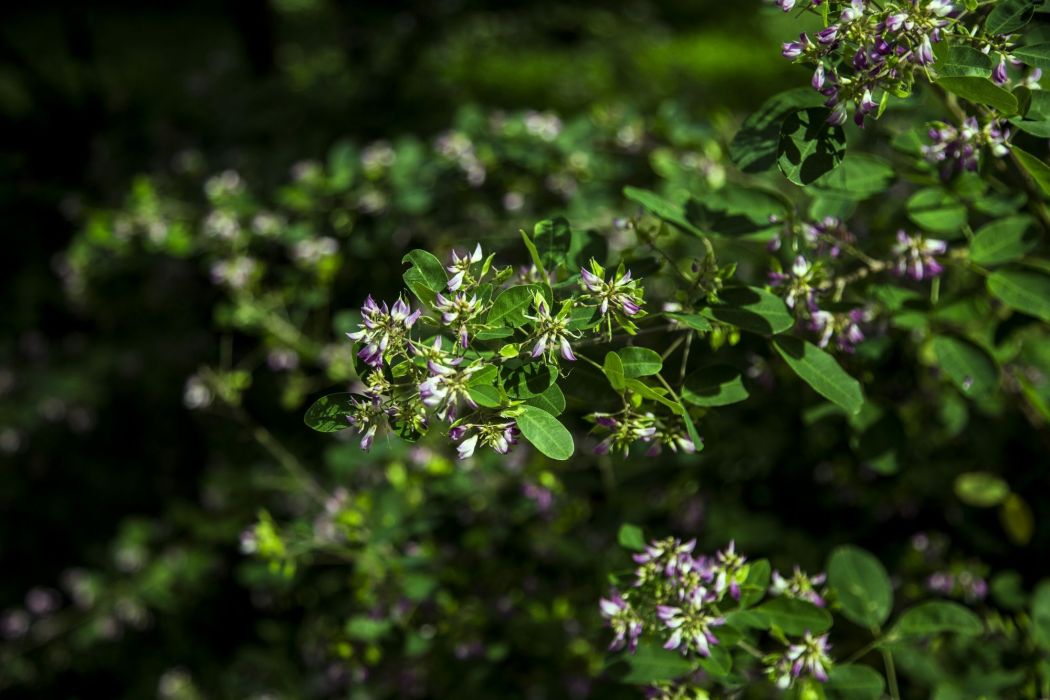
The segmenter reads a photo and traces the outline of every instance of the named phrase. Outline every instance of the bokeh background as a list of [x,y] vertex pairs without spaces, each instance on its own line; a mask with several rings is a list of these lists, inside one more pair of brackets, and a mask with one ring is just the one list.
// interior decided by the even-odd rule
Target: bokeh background
[[[915,581],[948,569],[975,586],[989,570],[1013,569],[1013,586],[1036,579],[1042,565],[1018,555],[1048,540],[1031,508],[1005,527],[995,511],[965,510],[949,492],[959,465],[997,465],[1006,445],[1014,465],[1045,460],[1046,432],[1030,432],[1019,407],[1001,406],[980,418],[981,439],[967,431],[969,408],[957,395],[928,410],[939,433],[904,444],[911,427],[894,414],[870,417],[851,432],[801,392],[778,393],[710,416],[702,428],[709,445],[702,460],[575,461],[555,467],[526,453],[460,465],[437,443],[413,447],[385,442],[364,456],[350,437],[313,434],[301,421],[310,399],[353,382],[346,331],[366,293],[393,299],[400,288],[401,254],[416,246],[441,251],[479,241],[521,263],[515,230],[556,214],[615,235],[614,218],[630,212],[621,187],[718,187],[725,177],[725,144],[742,117],[774,92],[808,77],[779,57],[779,43],[799,30],[790,18],[760,3],[665,0],[616,2],[238,0],[222,2],[8,4],[0,13],[0,209],[5,229],[0,309],[0,555],[0,691],[8,698],[634,697],[635,691],[602,673],[605,636],[595,607],[610,570],[627,566],[615,532],[627,520],[658,534],[701,535],[707,547],[730,540],[782,567],[796,560],[817,571],[831,545],[849,540],[866,546]],[[916,391],[911,378],[892,375],[906,360],[890,357],[884,389],[904,402]],[[772,369],[760,367],[752,377],[760,388],[775,385]],[[1015,491],[1039,484],[1014,479]]]

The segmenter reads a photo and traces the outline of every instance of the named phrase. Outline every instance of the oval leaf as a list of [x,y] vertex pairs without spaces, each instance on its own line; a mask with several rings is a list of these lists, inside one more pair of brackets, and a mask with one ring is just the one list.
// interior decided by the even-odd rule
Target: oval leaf
[[1050,196],[1050,166],[1040,158],[1012,145],[1011,150],[1023,168],[1035,181],[1042,191],[1044,195]]
[[556,418],[546,411],[534,406],[524,405],[516,419],[517,425],[522,435],[526,439],[541,453],[555,460],[566,460],[570,458],[574,451],[573,439],[570,433]]
[[500,293],[494,300],[485,320],[486,324],[494,326],[503,325],[514,327],[524,324],[525,314],[529,309],[538,290],[537,286],[527,285],[521,285],[508,288]]
[[708,407],[728,405],[748,399],[749,394],[743,383],[741,373],[736,368],[726,365],[713,365],[695,371],[686,378],[680,395],[683,400],[695,405]]
[[562,391],[556,383],[542,393],[526,400],[527,404],[540,408],[555,416],[560,415],[564,410],[566,406],[566,400]]
[[617,352],[621,360],[624,377],[633,378],[658,374],[662,368],[662,360],[660,355],[651,349],[640,347],[625,347]]
[[891,635],[897,637],[922,636],[948,632],[967,635],[977,635],[983,631],[983,624],[976,614],[959,604],[947,601],[930,601],[906,610],[894,626]]
[[970,472],[959,475],[954,482],[954,491],[961,501],[975,507],[990,507],[998,505],[1005,500],[1010,493],[1010,488],[999,476],[986,472]]
[[752,332],[768,336],[786,331],[794,326],[795,320],[781,298],[767,291],[753,287],[738,287],[724,290],[720,293],[721,304],[705,308],[702,313],[708,317],[740,328]]
[[818,393],[842,408],[851,415],[859,412],[864,402],[864,398],[860,383],[844,371],[833,357],[810,342],[791,337],[781,337],[774,340],[775,348],[797,375],[813,388]]
[[810,602],[783,597],[770,600],[755,608],[753,612],[761,617],[769,625],[778,627],[788,635],[801,635],[808,631],[815,635],[827,631],[832,626],[832,616],[827,610],[817,607]]
[[353,402],[351,393],[337,393],[321,397],[311,405],[304,415],[304,421],[307,426],[319,432],[335,432],[350,427],[347,416],[353,408]]
[[1016,98],[1008,91],[998,86],[989,79],[975,76],[961,76],[957,77],[942,77],[935,82],[950,92],[971,102],[993,107],[1002,113],[1008,115],[1016,114],[1018,110],[1018,103]]
[[840,126],[829,124],[827,120],[831,111],[825,108],[811,108],[790,114],[784,121],[781,129],[778,150],[778,165],[782,173],[793,183],[802,186],[810,184],[837,167],[842,161],[846,148],[844,131]]
[[981,397],[991,395],[999,386],[999,369],[993,358],[981,348],[967,341],[952,337],[941,336],[933,338],[934,351],[941,369],[964,394],[971,397]]
[[843,614],[847,619],[869,628],[882,625],[889,616],[892,606],[893,595],[889,577],[878,559],[866,551],[854,546],[842,546],[833,551],[827,566],[829,584],[836,590]]
[[877,700],[883,696],[885,683],[882,675],[870,667],[856,664],[835,665],[830,672],[827,684],[827,688],[840,696],[849,700]]
[[982,265],[993,265],[1019,259],[1036,245],[1038,237],[1035,219],[1028,215],[1016,215],[992,221],[979,229],[970,244],[970,256],[973,261]]
[[990,293],[1008,306],[1016,310],[1050,322],[1050,276],[1043,273],[1025,270],[1009,269],[995,271],[988,277],[987,284]]

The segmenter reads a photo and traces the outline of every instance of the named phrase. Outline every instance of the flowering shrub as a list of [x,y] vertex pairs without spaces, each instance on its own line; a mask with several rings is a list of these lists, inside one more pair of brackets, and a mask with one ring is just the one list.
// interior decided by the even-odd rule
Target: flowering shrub
[[[588,117],[464,111],[455,127],[432,137],[338,144],[324,161],[301,161],[273,192],[230,169],[207,178],[196,154],[184,153],[172,174],[137,180],[124,208],[94,211],[57,267],[71,299],[104,320],[106,285],[122,268],[160,259],[205,287],[208,327],[181,398],[214,431],[230,419],[197,505],[172,507],[181,530],[141,526],[118,537],[112,572],[63,575],[60,588],[39,587],[3,613],[0,688],[33,678],[33,650],[47,643],[57,667],[95,644],[143,631],[225,569],[222,555],[241,535],[235,576],[262,616],[271,657],[239,660],[253,679],[296,648],[296,682],[333,698],[360,688],[368,697],[618,696],[645,685],[653,697],[1038,697],[1050,694],[1050,588],[1035,553],[1046,544],[1043,454],[1050,413],[1050,266],[1046,260],[1049,106],[1038,84],[1049,54],[1037,3],[856,2],[777,2],[803,33],[781,53],[804,68],[798,86],[773,96],[748,118],[696,123],[673,107],[643,119],[632,109],[595,107]],[[699,539],[646,539],[629,521]],[[163,696],[190,683],[178,668],[163,675]],[[64,413],[31,394],[45,421]],[[14,453],[28,429],[0,433]],[[264,678],[251,687],[263,694],[283,683]],[[196,538],[190,552],[170,541]]]

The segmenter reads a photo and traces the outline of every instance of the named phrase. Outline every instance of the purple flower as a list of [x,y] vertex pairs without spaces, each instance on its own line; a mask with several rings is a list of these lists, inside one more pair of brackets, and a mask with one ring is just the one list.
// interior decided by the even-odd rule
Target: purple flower
[[816,37],[818,42],[825,45],[829,45],[835,43],[837,39],[839,29],[839,25],[833,24],[817,32]]
[[802,32],[798,42],[787,42],[783,44],[782,51],[782,55],[786,58],[793,60],[801,56],[805,49],[809,47],[811,43],[806,33]]
[[358,331],[346,333],[350,339],[363,344],[358,356],[368,365],[374,368],[382,367],[384,354],[390,351],[397,353],[405,351],[408,338],[408,331],[420,316],[422,310],[411,311],[410,307],[400,296],[391,308],[384,302],[380,307],[370,294],[362,308],[362,320]]
[[936,256],[945,254],[947,250],[946,242],[935,239],[926,239],[919,234],[910,237],[903,229],[897,232],[897,243],[892,250],[898,257],[894,267],[894,272],[899,276],[906,276],[916,281],[920,281],[938,276],[943,272],[943,266],[937,261]]
[[1005,59],[1001,59],[999,63],[993,71],[992,74],[992,79],[995,84],[1001,86],[1006,84],[1009,80],[1007,72],[1006,63]]
[[468,278],[470,271],[470,266],[481,261],[483,257],[481,246],[477,244],[475,250],[469,256],[465,253],[461,258],[454,249],[452,252],[452,263],[445,269],[453,275],[448,282],[448,290],[455,292],[460,288]]
[[602,617],[608,621],[615,634],[614,638],[609,648],[612,651],[617,651],[626,647],[630,653],[634,653],[643,630],[642,621],[629,603],[614,587],[610,592],[609,597],[600,599],[600,609]]

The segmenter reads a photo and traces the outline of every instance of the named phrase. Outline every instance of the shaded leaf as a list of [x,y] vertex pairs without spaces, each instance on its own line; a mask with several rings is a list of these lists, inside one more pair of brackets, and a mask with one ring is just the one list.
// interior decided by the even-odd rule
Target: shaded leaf
[[815,635],[821,634],[829,629],[832,624],[832,616],[827,610],[818,607],[809,602],[785,597],[778,597],[770,600],[754,608],[753,612],[761,617],[770,625],[774,625],[789,635],[801,635],[808,631]]
[[1040,272],[1016,269],[1004,269],[993,272],[987,279],[987,285],[991,294],[1013,309],[1050,322],[1050,276]]
[[1021,257],[1036,245],[1038,238],[1038,232],[1035,219],[1028,215],[1018,215],[1000,219],[990,222],[979,229],[970,244],[970,258],[979,264],[992,265],[1011,261]]
[[720,293],[721,303],[704,309],[702,313],[709,318],[733,325],[748,331],[764,335],[771,335],[790,330],[796,322],[781,298],[767,291],[753,287],[737,287],[724,290]]
[[891,637],[923,636],[948,632],[967,635],[977,635],[983,631],[982,622],[976,614],[959,604],[948,601],[930,601],[918,605],[905,611],[891,630]]
[[827,566],[829,583],[837,592],[843,615],[849,620],[868,628],[882,625],[889,616],[892,607],[893,593],[889,578],[881,563],[870,553],[858,547],[848,545],[834,549]]
[[695,371],[686,378],[681,393],[681,398],[692,404],[705,407],[730,405],[747,399],[749,394],[743,383],[741,373],[736,368],[726,365],[713,365]]
[[954,490],[959,499],[969,505],[977,507],[990,507],[998,505],[1003,502],[1010,493],[1010,488],[999,476],[990,473],[977,471],[961,474],[954,480]]
[[857,414],[865,402],[860,383],[843,370],[834,357],[807,341],[785,336],[774,339],[774,347],[796,373],[801,378],[817,392],[843,409],[849,414]]
[[319,432],[335,432],[350,427],[347,416],[353,408],[352,394],[348,393],[335,393],[320,398],[311,405],[304,415],[304,421],[307,426]]
[[948,336],[938,336],[933,339],[933,349],[942,370],[965,395],[972,397],[988,396],[998,388],[999,380],[999,369],[993,358],[981,348],[968,341]]
[[828,123],[829,110],[825,108],[813,108],[795,112],[786,117],[782,125],[778,149],[778,165],[782,173],[793,183],[802,186],[810,184],[839,165],[845,154],[845,137],[842,127]]

